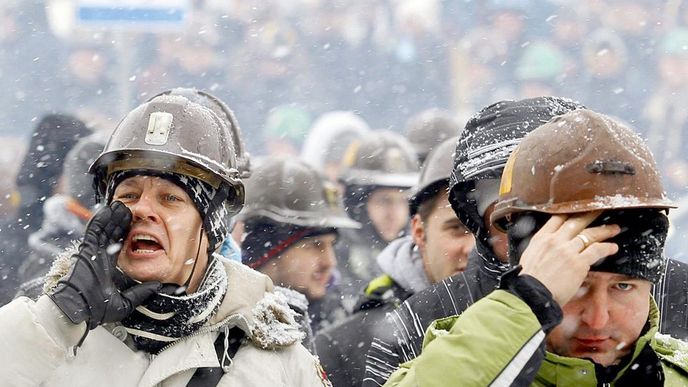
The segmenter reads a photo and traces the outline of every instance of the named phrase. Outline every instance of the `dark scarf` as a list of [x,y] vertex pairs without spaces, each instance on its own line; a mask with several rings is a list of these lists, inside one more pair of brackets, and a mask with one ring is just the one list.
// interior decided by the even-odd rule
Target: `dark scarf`
[[148,300],[146,304],[138,307],[132,314],[121,322],[132,337],[137,349],[156,354],[166,346],[180,339],[196,332],[216,313],[225,295],[227,288],[227,276],[222,264],[218,259],[212,259],[205,276],[196,292],[190,295],[169,295],[160,293]]

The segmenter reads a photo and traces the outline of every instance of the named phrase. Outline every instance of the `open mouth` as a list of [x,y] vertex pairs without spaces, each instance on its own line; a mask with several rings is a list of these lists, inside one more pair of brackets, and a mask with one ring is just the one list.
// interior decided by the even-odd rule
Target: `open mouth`
[[131,239],[131,248],[132,252],[139,254],[147,254],[154,253],[163,249],[160,243],[153,237],[149,235],[143,234],[135,234]]

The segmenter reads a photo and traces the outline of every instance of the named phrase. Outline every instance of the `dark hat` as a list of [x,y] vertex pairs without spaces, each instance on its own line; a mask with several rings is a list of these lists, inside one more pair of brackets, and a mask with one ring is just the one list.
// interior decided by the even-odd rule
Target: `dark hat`
[[[606,257],[591,266],[590,270],[595,271],[616,273],[647,280],[654,283],[659,282],[665,270],[666,260],[663,251],[669,224],[668,218],[661,209],[625,209],[606,211],[588,227],[593,227],[605,224],[618,224],[621,228],[621,233],[607,241],[618,244],[619,249],[616,254]],[[551,215],[543,213],[529,212],[517,215],[514,222],[510,225],[507,231],[509,242],[509,254],[512,264],[518,264],[522,253],[526,248],[532,236],[544,225]]]
[[67,154],[79,139],[91,133],[83,122],[72,116],[59,114],[50,114],[43,117],[36,127],[30,140],[29,147],[16,178],[16,186],[30,185],[41,188],[45,196],[49,196],[62,173],[64,162]]
[[454,155],[453,168],[449,182],[449,201],[458,218],[476,236],[477,248],[491,271],[499,272],[506,268],[492,252],[489,232],[478,207],[478,195],[483,195],[489,192],[477,192],[475,183],[480,180],[491,179],[499,180],[510,154],[527,134],[556,116],[585,107],[569,99],[554,97],[539,97],[513,101],[502,101],[483,108],[470,119],[459,137]]
[[336,229],[332,228],[305,227],[284,223],[277,223],[267,218],[255,218],[247,220],[244,227],[245,231],[245,235],[241,244],[242,252],[242,262],[253,269],[257,269],[282,253],[287,249],[305,238],[332,233],[336,233]]

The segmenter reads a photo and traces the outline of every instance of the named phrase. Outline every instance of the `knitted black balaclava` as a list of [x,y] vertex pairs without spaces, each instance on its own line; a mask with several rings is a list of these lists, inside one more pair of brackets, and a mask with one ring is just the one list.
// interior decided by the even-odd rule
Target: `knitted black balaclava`
[[[615,243],[619,246],[619,250],[616,254],[607,257],[592,265],[590,270],[622,274],[656,283],[661,279],[666,263],[663,251],[669,224],[667,216],[660,210],[654,209],[627,209],[623,210],[610,210],[606,211],[587,227],[593,227],[605,224],[618,224],[621,228],[621,233],[607,241]],[[513,265],[517,265],[523,252],[527,247],[532,237],[552,216],[544,213],[528,212],[517,215],[514,221],[508,225],[507,232],[509,243],[509,256]]]
[[196,178],[180,174],[145,170],[130,170],[128,171],[116,172],[109,176],[105,196],[105,200],[108,204],[112,201],[112,197],[116,187],[125,179],[137,175],[143,175],[160,177],[170,181],[182,188],[191,198],[203,221],[203,227],[208,237],[208,251],[209,255],[220,247],[229,231],[228,220],[228,213],[225,201],[227,193],[220,189],[216,189],[204,182]]

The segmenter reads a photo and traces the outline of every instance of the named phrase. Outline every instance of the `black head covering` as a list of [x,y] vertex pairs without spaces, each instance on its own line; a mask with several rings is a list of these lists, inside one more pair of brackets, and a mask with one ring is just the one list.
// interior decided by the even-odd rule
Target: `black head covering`
[[556,97],[539,97],[513,101],[501,101],[482,109],[468,121],[458,140],[454,158],[454,165],[449,184],[449,200],[458,218],[475,234],[477,242],[476,249],[485,262],[489,271],[503,272],[508,266],[497,259],[492,250],[489,239],[488,228],[477,208],[475,182],[484,179],[500,179],[508,157],[525,135],[556,116],[585,107],[580,104],[568,99]]

